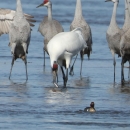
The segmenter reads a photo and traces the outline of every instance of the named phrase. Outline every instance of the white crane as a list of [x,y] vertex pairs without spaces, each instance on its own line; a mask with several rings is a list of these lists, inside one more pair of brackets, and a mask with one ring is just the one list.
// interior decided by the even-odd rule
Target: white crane
[[52,5],[51,1],[47,0],[44,0],[43,3],[38,6],[37,7],[37,8],[43,6],[47,7],[48,11],[48,16],[45,16],[43,20],[40,24],[38,30],[44,37],[44,45],[43,49],[44,53],[44,67],[45,65],[45,52],[49,53],[48,52],[47,49],[47,45],[50,40],[51,39],[57,34],[64,31],[63,28],[60,23],[56,20],[52,18]]
[[[67,82],[68,78],[68,68],[69,68],[72,57],[74,56],[80,51],[87,47],[86,43],[83,37],[82,30],[81,28],[76,28],[76,29],[70,32],[62,32],[54,36],[49,42],[47,46],[48,52],[50,57],[51,67],[53,71],[53,82],[58,88],[58,85],[56,83],[56,76],[58,80],[58,78],[57,74],[58,64],[60,65],[62,71],[64,83],[64,87],[66,87]],[[63,67],[67,68],[66,69],[66,75],[64,72]]]
[[32,25],[33,27],[33,24],[28,25],[30,24],[29,23],[28,21],[34,22],[36,21],[32,19],[33,17],[29,15],[24,16],[22,9],[21,2],[20,0],[16,0],[16,11],[5,9],[0,9],[0,24],[1,22],[0,29],[0,34],[9,33],[9,47],[10,45],[12,56],[13,54],[11,68],[9,78],[10,80],[12,69],[14,62],[17,58],[21,58],[25,63],[26,71],[26,80],[28,79],[27,70],[27,62],[26,55],[28,52],[28,47],[30,42],[31,30],[31,29],[30,25]]
[[116,64],[115,55],[116,53],[119,57],[121,56],[120,53],[120,44],[121,36],[123,32],[122,31],[118,26],[116,22],[116,14],[117,8],[119,1],[120,0],[106,0],[106,2],[108,1],[112,1],[114,4],[113,11],[111,19],[110,24],[106,33],[106,36],[109,48],[112,54],[113,58],[114,72],[114,83],[115,81],[115,66]]
[[[129,61],[129,65],[130,63],[130,14],[129,10],[130,12],[129,1],[127,0],[125,0],[125,22],[123,28],[124,33],[121,38],[120,43],[120,49],[122,58],[121,67],[121,80],[123,84],[124,82],[124,63],[128,61]],[[130,69],[129,70],[130,72]]]
[[[87,54],[89,59],[90,55],[91,51],[92,53],[92,38],[91,29],[87,22],[85,20],[82,14],[82,11],[81,0],[77,0],[75,12],[75,15],[70,27],[70,30],[72,30],[78,27],[82,28],[83,38],[85,39],[86,43],[86,44],[88,47],[80,51],[81,63],[80,74],[81,76],[82,70],[82,66],[83,58],[84,54]],[[75,61],[74,62],[70,70],[70,75],[73,75],[73,68]],[[76,57],[77,59],[77,56]]]

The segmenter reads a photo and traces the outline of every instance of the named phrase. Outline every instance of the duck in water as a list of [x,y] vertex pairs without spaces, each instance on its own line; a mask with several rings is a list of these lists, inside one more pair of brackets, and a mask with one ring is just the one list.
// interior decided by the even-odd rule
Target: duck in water
[[84,110],[84,112],[96,112],[95,108],[94,107],[94,102],[91,102],[90,107],[86,107]]

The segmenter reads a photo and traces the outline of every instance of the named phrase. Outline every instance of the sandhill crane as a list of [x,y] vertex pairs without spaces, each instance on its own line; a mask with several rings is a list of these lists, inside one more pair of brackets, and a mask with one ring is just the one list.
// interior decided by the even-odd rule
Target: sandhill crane
[[125,25],[123,27],[124,33],[121,38],[120,43],[120,49],[122,58],[121,65],[121,80],[123,84],[124,82],[124,63],[128,61],[129,61],[130,64],[130,23],[129,25],[130,21],[130,14],[129,16],[130,12],[129,14],[130,9],[129,5],[129,1],[125,0]]
[[[57,74],[58,64],[60,65],[62,71],[64,84],[64,86],[65,88],[67,83],[68,77],[68,70],[72,57],[78,53],[78,52],[82,50],[86,47],[87,47],[86,43],[83,37],[82,30],[81,28],[76,28],[76,29],[70,32],[62,32],[56,35],[51,39],[47,45],[47,47],[50,58],[51,65],[53,73],[53,84],[54,82],[55,86],[59,86],[56,83]],[[66,69],[66,75],[64,72],[63,67],[67,68]]]
[[122,28],[125,33],[130,27],[130,19],[128,7],[128,3],[127,0],[125,0],[125,19],[124,24]]
[[[3,8],[0,8],[0,36],[3,34],[8,34],[9,32],[10,26],[12,23],[13,22],[16,11],[14,10],[7,9]],[[30,22],[37,22],[33,19],[34,17],[28,14],[24,14],[25,17],[28,22],[29,22],[30,26],[35,26]]]
[[43,49],[44,53],[44,67],[45,65],[45,52],[49,53],[48,52],[47,49],[47,45],[51,38],[57,34],[64,31],[63,28],[60,23],[56,20],[52,18],[52,5],[51,1],[47,0],[44,0],[43,3],[38,6],[37,7],[37,8],[43,6],[47,7],[48,9],[48,16],[45,16],[43,20],[40,24],[38,30],[44,37],[44,45]]
[[[124,32],[124,33],[128,31],[130,28],[130,20],[129,9],[128,11],[129,7],[128,9],[129,5],[127,1],[128,0],[125,0],[125,19],[124,24],[122,28]],[[128,78],[130,78],[130,60],[128,60],[129,62],[129,71]]]
[[[80,74],[81,76],[82,70],[82,66],[83,58],[84,54],[87,54],[89,59],[90,55],[90,54],[92,50],[92,38],[91,29],[87,22],[85,20],[82,14],[82,11],[81,0],[77,0],[76,6],[74,19],[73,20],[70,26],[70,30],[72,30],[78,27],[81,27],[83,32],[82,31],[83,35],[83,36],[86,42],[86,44],[88,47],[83,50],[80,51],[81,63]],[[73,68],[75,61],[74,62],[70,70],[70,75],[73,75]],[[77,56],[76,57],[77,59]]]
[[106,36],[109,48],[112,54],[113,58],[114,72],[114,83],[115,81],[115,66],[116,64],[115,55],[116,53],[119,57],[121,56],[120,53],[120,43],[122,32],[122,31],[118,26],[116,22],[116,14],[117,8],[119,1],[120,0],[106,0],[106,2],[108,1],[112,1],[114,4],[112,16],[110,24],[106,33]]
[[[26,55],[28,52],[28,47],[30,42],[31,30],[30,26],[26,19],[33,22],[32,17],[33,19],[33,17],[29,15],[25,15],[27,16],[25,19],[25,17],[22,10],[21,2],[22,1],[18,0],[16,2],[16,11],[5,9],[1,9],[0,12],[0,24],[1,22],[0,30],[0,34],[9,33],[9,42],[10,40],[9,47],[10,45],[12,56],[13,54],[11,68],[9,78],[10,80],[13,65],[15,60],[18,58],[20,58],[25,62],[26,72],[26,80],[28,79],[27,70],[27,62]],[[31,25],[33,25],[32,23]]]

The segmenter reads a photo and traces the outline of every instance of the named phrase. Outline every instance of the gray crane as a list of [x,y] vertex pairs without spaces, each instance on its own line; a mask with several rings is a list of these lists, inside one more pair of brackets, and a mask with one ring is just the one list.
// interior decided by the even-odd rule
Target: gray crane
[[[128,29],[130,29],[130,21],[129,8],[128,9],[129,5],[127,0],[125,0],[125,20],[124,24],[122,28],[125,33],[126,31],[127,33]],[[128,60],[129,64],[129,69],[128,78],[130,78],[130,60]]]
[[[122,56],[121,67],[121,80],[123,84],[125,80],[124,79],[124,62],[125,64],[128,60],[130,65],[130,15],[128,14],[130,14],[129,10],[130,12],[129,1],[127,0],[125,0],[125,22],[123,28],[124,33],[121,37],[120,44],[121,58]],[[130,73],[130,68],[129,70],[129,75]]]
[[[92,53],[92,36],[91,29],[87,22],[85,20],[82,14],[82,11],[81,0],[77,0],[76,6],[74,19],[73,20],[70,26],[70,30],[72,30],[78,27],[82,28],[83,29],[82,34],[83,32],[83,37],[86,42],[87,47],[84,49],[80,51],[81,62],[80,75],[81,77],[82,70],[82,66],[84,54],[87,54],[89,59],[90,55],[91,51]],[[77,57],[77,55],[72,66],[70,69],[70,73],[68,74],[73,75],[74,73],[73,74],[73,69],[75,62],[75,61]]]
[[[3,34],[8,34],[9,32],[10,26],[12,23],[13,22],[16,11],[14,10],[7,9],[3,8],[0,8],[0,36]],[[25,17],[28,22],[29,22],[30,26],[34,26],[35,25],[31,23],[33,22],[37,22],[33,19],[34,17],[28,14],[24,14]]]
[[1,22],[0,29],[0,34],[10,33],[9,34],[9,45],[11,49],[12,57],[12,61],[10,73],[9,78],[10,79],[13,66],[14,62],[17,58],[21,58],[24,61],[26,69],[26,80],[28,80],[27,69],[27,59],[26,54],[28,53],[28,49],[30,41],[31,33],[31,27],[29,26],[32,25],[32,26],[34,25],[30,23],[30,25],[28,21],[32,22],[36,21],[32,19],[33,17],[29,15],[23,13],[22,9],[21,2],[20,0],[16,0],[16,11],[5,9],[0,9],[0,24]]
[[106,33],[106,37],[110,51],[111,51],[113,58],[114,72],[114,83],[115,81],[115,68],[116,64],[115,55],[116,53],[119,57],[121,56],[120,53],[120,44],[121,36],[123,32],[122,29],[119,28],[116,21],[116,14],[117,8],[119,1],[120,0],[106,0],[106,2],[108,1],[112,1],[114,4],[113,11],[111,19],[110,24]]
[[45,16],[43,20],[40,24],[38,30],[41,34],[42,35],[44,36],[44,45],[43,49],[44,53],[44,67],[45,65],[45,52],[49,53],[48,52],[47,49],[47,45],[50,40],[51,39],[57,34],[64,31],[63,28],[60,23],[56,20],[52,18],[52,5],[51,1],[47,0],[44,0],[43,3],[38,6],[37,7],[37,8],[43,6],[47,7],[48,11],[48,16]]

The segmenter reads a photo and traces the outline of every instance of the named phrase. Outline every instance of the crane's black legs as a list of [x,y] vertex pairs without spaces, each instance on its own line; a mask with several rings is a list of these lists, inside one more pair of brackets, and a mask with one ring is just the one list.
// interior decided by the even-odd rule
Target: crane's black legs
[[65,84],[66,82],[65,86],[65,88],[68,80],[68,67],[66,70],[66,75]]
[[82,77],[82,67],[84,54],[84,53],[83,49],[82,51],[80,51],[81,60],[81,64],[80,73],[80,77]]
[[43,47],[43,55],[44,59],[43,63],[43,67],[45,67],[45,53],[46,53]]
[[129,63],[129,68],[128,77],[129,82],[130,80],[130,60],[128,61]]
[[70,68],[70,70],[69,75],[73,76],[74,74],[73,68],[78,55],[78,53],[76,56],[73,64]]
[[25,63],[26,75],[26,80],[28,80],[28,76],[27,69],[27,58],[25,54],[24,64]]
[[115,56],[113,61],[114,69],[114,83],[115,81],[115,67],[116,65]]
[[9,79],[10,80],[12,69],[14,64],[15,56],[13,54],[12,60],[10,72]]
[[114,84],[115,82],[115,70],[116,62],[115,57],[115,53],[112,49],[111,52],[113,57],[113,61],[114,71]]
[[63,76],[64,86],[65,88],[68,80],[68,67],[66,70],[66,76],[63,69],[63,67],[61,67],[62,72]]
[[124,84],[124,57],[122,57],[121,68],[121,83]]

